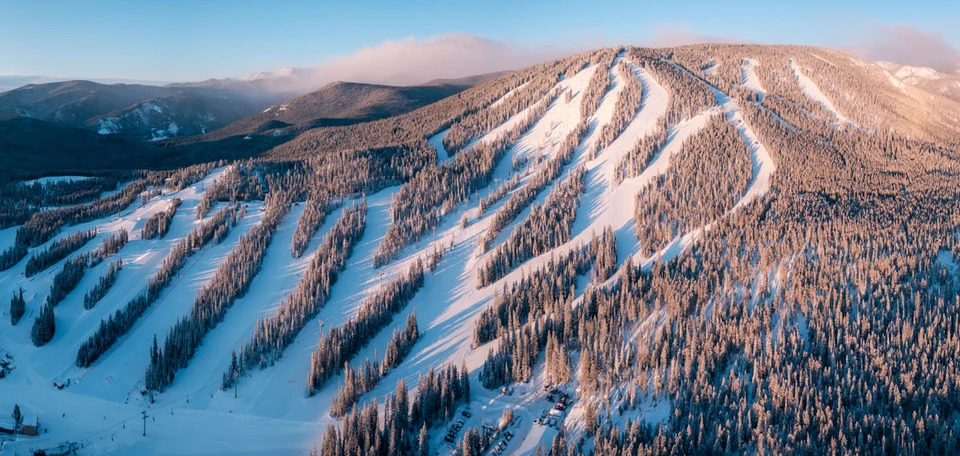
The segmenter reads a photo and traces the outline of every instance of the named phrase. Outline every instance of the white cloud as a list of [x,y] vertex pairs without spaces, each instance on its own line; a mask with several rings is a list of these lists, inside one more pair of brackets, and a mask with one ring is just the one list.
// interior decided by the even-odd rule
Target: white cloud
[[949,72],[960,71],[960,51],[944,39],[939,32],[922,30],[905,25],[885,24],[878,24],[866,28],[860,35],[857,45],[840,48],[872,61],[889,61],[909,65],[930,67],[942,72]]
[[527,47],[468,34],[451,34],[421,39],[412,36],[402,40],[390,41],[360,49],[353,54],[333,59],[314,68],[287,68],[265,73],[256,73],[240,79],[249,81],[254,80],[266,88],[274,90],[291,91],[311,90],[333,81],[344,81],[401,85],[413,85],[441,78],[456,78],[493,72],[516,69],[565,55],[567,51],[547,46]]

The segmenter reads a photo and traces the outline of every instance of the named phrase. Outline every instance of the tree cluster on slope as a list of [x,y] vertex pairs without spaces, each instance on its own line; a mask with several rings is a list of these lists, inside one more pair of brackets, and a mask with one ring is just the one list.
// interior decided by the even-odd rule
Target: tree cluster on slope
[[24,292],[22,288],[19,288],[18,292],[14,292],[11,299],[10,308],[11,325],[16,325],[23,316],[25,312],[25,305]]
[[508,93],[500,102],[467,116],[452,124],[449,131],[443,138],[444,148],[451,154],[455,154],[464,148],[471,140],[480,136],[505,122],[510,118],[539,101],[551,90],[556,81],[556,75],[542,74],[534,76],[513,92]]
[[95,249],[91,254],[90,263],[91,267],[96,265],[118,253],[123,246],[129,241],[129,234],[125,228],[121,228],[119,231],[103,240],[99,248]]
[[565,168],[573,158],[574,153],[589,130],[589,118],[582,118],[576,127],[570,133],[561,144],[557,154],[546,161],[542,166],[539,172],[524,186],[513,194],[501,208],[495,213],[488,229],[480,241],[481,250],[486,251],[493,240],[516,216],[532,203],[538,194],[560,176]]
[[298,219],[297,226],[292,239],[291,246],[291,251],[293,258],[300,258],[304,252],[310,240],[323,223],[331,204],[329,197],[326,192],[319,192],[311,196],[304,204],[304,209]]
[[225,237],[231,227],[235,226],[237,220],[245,214],[245,210],[238,204],[220,210],[206,222],[192,231],[172,248],[161,264],[159,269],[148,281],[146,290],[109,317],[101,322],[97,330],[79,348],[76,361],[77,367],[87,367],[95,361],[115,343],[118,339],[129,331],[140,316],[160,297],[160,293],[170,284],[177,274],[186,264],[188,257],[202,248],[211,240],[219,242]]
[[144,224],[142,230],[141,239],[148,240],[157,237],[162,238],[168,232],[172,219],[182,202],[181,198],[172,198],[170,204],[166,210],[160,211],[151,215]]
[[58,304],[78,285],[89,265],[89,254],[81,254],[73,257],[65,262],[62,268],[53,278],[49,294],[46,299],[47,303],[53,306]]
[[27,253],[28,247],[36,247],[52,238],[64,225],[81,223],[91,221],[122,210],[134,202],[141,192],[146,189],[146,182],[142,179],[133,182],[124,187],[121,191],[86,204],[48,210],[33,214],[17,231],[14,246],[10,247],[0,254],[0,270],[8,269],[18,263]]
[[25,273],[26,277],[30,277],[58,262],[80,248],[97,235],[97,229],[93,229],[85,231],[79,231],[73,234],[53,241],[44,251],[35,253],[31,257],[28,261],[25,268]]
[[107,272],[99,279],[97,284],[85,294],[83,307],[88,310],[93,308],[97,302],[103,298],[116,281],[118,274],[122,268],[123,264],[123,260],[118,260],[109,264]]
[[343,383],[338,388],[337,393],[331,404],[331,415],[335,417],[342,417],[348,412],[362,395],[376,387],[380,380],[401,363],[420,336],[415,311],[407,317],[404,329],[395,329],[384,353],[384,359],[380,361],[367,359],[363,368],[352,368],[346,362],[343,371]]
[[418,381],[417,393],[411,398],[402,379],[398,382],[395,393],[387,396],[383,408],[383,417],[380,416],[380,407],[375,397],[370,403],[359,408],[354,407],[351,412],[345,415],[339,429],[336,425],[330,424],[325,431],[318,456],[358,456],[374,454],[393,455],[406,454],[429,455],[427,430],[440,420],[449,420],[461,402],[469,402],[470,394],[468,371],[450,365],[437,371],[432,365],[425,375],[421,375]]
[[35,213],[46,207],[52,207],[74,205],[83,203],[96,199],[104,192],[115,190],[118,184],[118,178],[111,176],[71,180],[67,179],[50,182],[10,182],[0,186],[0,229],[11,227],[25,222]]
[[266,193],[266,184],[258,168],[249,164],[235,164],[227,168],[204,193],[196,209],[197,219],[202,219],[209,211],[217,201],[229,202],[263,200]]
[[594,145],[595,150],[600,150],[611,144],[623,131],[639,110],[644,98],[644,88],[638,77],[634,72],[633,67],[627,60],[621,60],[616,67],[624,84],[614,109],[613,115],[609,123],[601,127]]
[[486,197],[481,198],[478,206],[479,214],[482,215],[493,205],[498,201],[511,192],[520,184],[521,173],[514,173],[512,177],[505,181],[494,190],[489,193]]
[[531,109],[527,117],[512,128],[493,140],[483,141],[439,166],[428,167],[417,174],[394,195],[391,206],[391,225],[376,251],[374,261],[376,266],[381,266],[397,255],[406,244],[420,238],[424,233],[438,225],[442,214],[447,212],[474,192],[489,185],[493,170],[513,143],[545,113],[552,100],[559,96],[556,89]]
[[424,283],[424,268],[422,260],[417,258],[406,272],[389,284],[383,287],[364,301],[357,314],[340,327],[331,328],[329,332],[321,338],[311,358],[310,369],[307,380],[307,391],[310,396],[339,370],[345,361],[352,357],[371,340],[372,336],[376,334],[392,320],[393,315],[405,307]]
[[527,218],[512,231],[510,235],[477,270],[478,278],[478,287],[486,286],[505,276],[517,266],[529,259],[546,252],[568,241],[581,197],[584,191],[586,171],[582,168],[578,168],[549,194],[542,206],[534,206]]
[[[576,277],[585,274],[602,259],[602,270],[593,278],[598,281],[603,280],[613,269],[609,264],[616,264],[616,242],[611,229],[606,229],[602,236],[593,239],[588,247],[571,251],[561,258],[552,258],[547,264],[530,274],[495,296],[493,304],[482,313],[475,326],[473,339],[474,345],[478,346],[496,338],[500,339],[497,349],[490,350],[480,372],[481,383],[488,388],[494,388],[509,383],[529,380],[540,351],[547,345],[551,334],[566,344],[580,331],[581,326],[577,318],[582,306],[575,312],[571,305],[575,295]],[[549,355],[551,363],[547,370],[560,378],[563,369],[555,348]]]
[[733,125],[721,116],[712,116],[702,130],[684,141],[680,151],[671,160],[670,169],[641,190],[636,199],[635,216],[635,229],[642,250],[647,255],[660,249],[676,237],[716,220],[735,205],[745,191],[752,177],[753,170],[749,151]]

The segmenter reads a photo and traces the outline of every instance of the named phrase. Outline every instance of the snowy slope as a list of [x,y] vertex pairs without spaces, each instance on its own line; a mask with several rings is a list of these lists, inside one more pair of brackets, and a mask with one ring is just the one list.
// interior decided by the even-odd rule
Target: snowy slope
[[756,73],[756,68],[760,64],[754,59],[745,59],[744,63],[741,67],[742,87],[757,93],[759,102],[760,100],[761,102],[766,92],[762,86],[759,78]]
[[[359,362],[384,352],[393,330],[402,326],[407,315],[416,311],[422,336],[404,362],[360,400],[384,397],[401,378],[412,389],[429,366],[466,362],[474,385],[469,426],[497,419],[505,408],[513,408],[520,419],[507,452],[531,455],[558,430],[533,423],[550,405],[542,400],[545,378],[539,370],[531,384],[519,385],[512,397],[482,388],[477,377],[490,345],[472,347],[472,333],[477,316],[491,301],[495,292],[558,256],[583,246],[608,226],[615,232],[620,262],[632,256],[637,263],[649,265],[654,259],[641,257],[634,232],[633,205],[638,192],[670,169],[671,157],[714,116],[722,115],[736,127],[752,154],[754,179],[737,208],[766,193],[776,168],[768,152],[744,120],[737,101],[714,89],[718,104],[670,127],[666,144],[640,175],[615,183],[615,168],[641,138],[656,131],[657,123],[667,113],[669,93],[650,73],[621,55],[610,68],[592,64],[556,85],[573,96],[569,102],[564,92],[511,148],[493,170],[493,183],[503,182],[520,172],[520,189],[544,166],[538,158],[556,157],[561,143],[580,122],[583,93],[596,71],[606,71],[612,82],[589,121],[590,128],[561,175],[539,193],[533,204],[542,204],[548,194],[578,166],[586,170],[586,186],[568,242],[521,265],[493,284],[478,289],[477,271],[494,249],[481,252],[476,246],[509,194],[481,214],[476,197],[454,208],[435,231],[403,249],[397,259],[376,269],[372,259],[390,224],[390,205],[399,185],[367,195],[366,230],[332,289],[330,299],[273,366],[247,373],[235,390],[220,391],[221,376],[229,364],[230,352],[248,341],[258,319],[269,315],[295,289],[317,247],[351,201],[330,212],[300,259],[291,258],[290,245],[304,205],[298,203],[285,217],[267,249],[261,271],[253,280],[248,293],[233,304],[223,321],[207,335],[190,364],[179,372],[173,384],[150,404],[141,394],[149,347],[155,334],[161,340],[177,319],[187,314],[199,290],[210,280],[219,263],[263,217],[259,202],[249,202],[247,214],[221,244],[210,244],[191,256],[182,272],[128,334],[90,368],[80,369],[73,364],[78,346],[99,326],[99,322],[141,292],[171,248],[201,221],[195,220],[195,208],[222,168],[181,192],[167,192],[143,206],[137,203],[118,214],[64,229],[59,237],[96,226],[101,232],[79,252],[94,250],[102,239],[124,227],[131,233],[131,241],[117,254],[126,264],[108,295],[90,311],[82,308],[82,296],[106,270],[106,262],[88,271],[80,285],[56,308],[57,330],[54,340],[40,349],[30,344],[30,326],[62,261],[28,280],[23,275],[25,261],[0,274],[0,291],[25,287],[28,313],[16,328],[0,321],[0,347],[14,355],[18,368],[0,383],[0,404],[19,402],[31,421],[37,412],[49,431],[37,438],[6,444],[16,452],[72,440],[84,444],[80,454],[304,454],[319,443],[326,424],[337,422],[328,413],[339,382],[334,378],[308,399],[305,387],[311,354],[323,333],[355,316],[363,299],[438,247],[446,251],[436,271],[426,273],[425,286],[350,362]],[[611,122],[625,82],[616,65],[624,59],[643,88],[643,103],[610,145],[590,154],[602,128]],[[140,240],[140,228],[151,214],[164,210],[175,196],[184,201],[164,239]],[[528,107],[473,141],[491,140],[524,120],[531,113]],[[670,411],[669,403],[649,403],[636,416],[653,423],[665,420]],[[681,236],[660,253],[665,260],[676,256],[696,239],[699,229]],[[747,60],[742,68],[744,87],[764,94],[753,69],[759,62]],[[531,212],[528,206],[493,240],[494,247],[503,241]],[[450,159],[442,144],[446,129],[427,139],[437,150],[438,162]],[[0,248],[12,244],[16,229],[0,230]],[[432,430],[431,448],[444,449],[443,431]],[[571,427],[582,421],[576,407],[567,418]],[[142,436],[141,411],[148,413],[146,438]],[[523,170],[513,171],[514,159],[529,162]],[[72,385],[59,391],[51,383],[69,381]],[[478,192],[481,199],[496,189],[495,184]],[[463,215],[470,223],[460,226]]]
[[791,57],[790,62],[791,68],[804,94],[813,100],[822,104],[828,111],[834,115],[840,124],[848,123],[852,124],[852,122],[840,113],[828,97],[823,93],[815,82],[804,74],[800,66]]

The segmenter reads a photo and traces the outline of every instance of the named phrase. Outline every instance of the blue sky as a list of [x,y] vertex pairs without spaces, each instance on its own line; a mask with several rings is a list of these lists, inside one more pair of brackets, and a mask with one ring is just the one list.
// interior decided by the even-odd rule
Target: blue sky
[[[233,76],[290,66],[311,67],[390,40],[425,39],[454,33],[475,35],[525,49],[575,50],[614,44],[674,44],[667,41],[715,40],[823,45],[876,53],[891,28],[914,31],[955,53],[960,46],[960,1],[954,1],[824,1],[784,2],[762,1],[512,1],[416,0],[327,2],[315,1],[14,1],[0,0],[0,75],[23,74],[96,78],[119,78],[162,81],[181,81]],[[916,53],[933,46],[921,40]]]

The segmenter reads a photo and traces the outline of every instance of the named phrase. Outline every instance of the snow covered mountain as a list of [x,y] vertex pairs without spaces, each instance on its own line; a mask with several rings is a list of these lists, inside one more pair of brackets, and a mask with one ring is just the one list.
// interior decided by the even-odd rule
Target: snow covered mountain
[[148,141],[177,136],[200,134],[223,126],[246,115],[263,109],[279,99],[276,95],[254,92],[239,92],[201,87],[183,88],[130,84],[101,84],[88,81],[65,81],[39,84],[31,84],[0,94],[0,115],[29,117],[67,127],[84,128],[103,134],[121,134],[130,139]]
[[887,71],[891,73],[892,77],[900,81],[904,84],[920,88],[932,93],[938,94],[952,99],[956,101],[960,101],[960,72],[950,73],[945,73],[939,72],[931,68],[897,64],[892,62],[878,62],[877,64]]
[[[258,153],[210,149],[187,149],[197,165],[124,174],[117,190],[84,178],[60,184],[6,183],[0,207],[22,221],[0,232],[0,296],[12,301],[0,308],[0,406],[18,404],[27,424],[40,422],[39,437],[0,435],[4,454],[56,448],[86,454],[355,454],[451,454],[458,445],[483,454],[542,454],[543,449],[601,454],[800,453],[855,452],[882,440],[887,452],[945,453],[957,448],[960,389],[954,358],[960,347],[960,103],[913,88],[888,68],[831,50],[800,46],[700,45],[657,49],[633,47],[599,49],[505,74],[415,110],[352,125],[319,126]],[[25,194],[80,194],[93,195],[78,206],[23,202]]]

